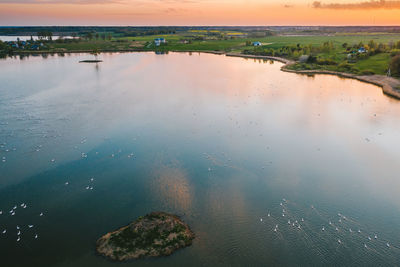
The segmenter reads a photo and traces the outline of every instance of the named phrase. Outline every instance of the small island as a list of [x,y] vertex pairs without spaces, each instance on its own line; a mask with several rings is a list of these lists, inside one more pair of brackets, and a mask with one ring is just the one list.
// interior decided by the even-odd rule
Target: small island
[[171,254],[176,250],[191,245],[194,238],[194,234],[186,224],[177,216],[163,212],[154,212],[140,217],[128,225],[117,230],[106,234],[99,239],[96,244],[96,249],[98,253],[113,260],[120,261],[149,257],[153,257],[166,256]]
[[79,63],[99,63],[103,61],[101,60],[83,60],[79,61]]

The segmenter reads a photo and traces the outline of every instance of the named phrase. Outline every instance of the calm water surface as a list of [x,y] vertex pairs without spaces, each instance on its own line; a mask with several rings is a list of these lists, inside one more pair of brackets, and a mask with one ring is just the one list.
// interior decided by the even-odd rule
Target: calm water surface
[[353,80],[323,75],[312,77],[280,72],[281,64],[204,54],[181,54],[157,55],[151,53],[101,54],[103,62],[98,65],[77,63],[83,59],[91,59],[91,55],[50,56],[0,60],[0,246],[2,266],[116,266],[95,254],[95,240],[106,232],[127,224],[139,216],[155,210],[161,210],[178,214],[190,224],[197,236],[192,246],[165,258],[124,263],[119,266],[190,266],[330,265],[391,266],[400,265],[400,102],[383,95],[380,88]]

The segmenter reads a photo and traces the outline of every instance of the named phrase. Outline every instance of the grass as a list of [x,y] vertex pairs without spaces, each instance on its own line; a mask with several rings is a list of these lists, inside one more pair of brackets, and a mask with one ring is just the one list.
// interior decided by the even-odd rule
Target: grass
[[360,60],[354,64],[354,66],[362,71],[365,70],[372,70],[374,73],[383,75],[387,73],[388,63],[390,59],[390,54],[388,53],[382,53],[372,56],[371,56],[367,59],[363,60]]
[[[117,51],[121,50],[142,51],[209,51],[232,52],[242,53],[244,50],[253,51],[252,42],[259,41],[264,44],[261,48],[277,51],[285,47],[291,47],[299,45],[304,47],[310,45],[314,47],[319,47],[326,42],[332,42],[334,49],[327,52],[320,52],[316,55],[321,61],[326,60],[336,62],[336,65],[298,64],[291,68],[324,69],[351,72],[385,74],[387,70],[390,58],[389,53],[383,53],[371,56],[365,59],[358,59],[355,63],[348,66],[343,64],[347,62],[347,56],[348,52],[342,47],[342,43],[346,43],[350,46],[361,43],[367,44],[371,39],[378,43],[382,43],[387,44],[391,42],[395,43],[400,40],[400,34],[378,33],[345,33],[329,35],[307,36],[275,36],[244,38],[221,38],[221,36],[237,35],[241,35],[241,32],[229,31],[224,31],[191,30],[179,33],[131,37],[120,37],[114,34],[112,40],[82,40],[78,42],[68,42],[62,43],[52,42],[48,44],[46,49],[50,52],[87,51],[89,52],[94,50],[103,51]],[[160,37],[167,39],[167,44],[156,47],[153,40]],[[189,43],[183,43],[184,39]],[[340,69],[338,65],[342,65]]]

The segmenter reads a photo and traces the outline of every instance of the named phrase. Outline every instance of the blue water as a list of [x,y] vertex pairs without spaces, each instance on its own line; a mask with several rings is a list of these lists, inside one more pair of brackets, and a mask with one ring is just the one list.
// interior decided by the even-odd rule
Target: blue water
[[193,245],[164,258],[133,261],[119,265],[168,266],[265,266],[269,265],[302,266],[330,265],[389,266],[400,265],[400,181],[399,176],[400,164],[400,102],[383,95],[380,87],[327,75],[303,76],[279,71],[282,64],[205,54],[180,54],[126,53],[122,54],[101,54],[101,64],[82,64],[78,61],[94,57],[88,54],[4,59],[0,61],[0,219],[0,246],[2,266],[112,266],[117,265],[95,254],[95,242],[102,234],[120,227],[149,212],[159,210],[178,214],[191,226],[196,235]]

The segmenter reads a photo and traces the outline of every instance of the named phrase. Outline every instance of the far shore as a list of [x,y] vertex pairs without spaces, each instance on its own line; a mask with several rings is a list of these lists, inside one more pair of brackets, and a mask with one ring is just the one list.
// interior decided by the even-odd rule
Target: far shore
[[[295,61],[280,57],[269,56],[247,55],[239,53],[228,53],[220,51],[197,51],[199,50],[175,51],[171,50],[167,52],[188,53],[206,53],[210,54],[223,55],[231,57],[237,57],[253,59],[269,60],[281,62],[285,64],[281,68],[282,71],[300,74],[309,75],[320,74],[335,75],[340,77],[354,79],[381,87],[384,94],[397,99],[400,100],[400,79],[395,78],[382,75],[358,75],[342,72],[323,70],[296,70],[288,69],[288,66],[297,63]],[[76,50],[72,51],[26,51],[15,53],[15,55],[30,55],[53,54],[62,54],[85,53],[92,53],[94,50]],[[100,53],[114,53],[137,52],[156,52],[154,51],[146,51],[138,49],[126,49],[124,50],[101,50]]]

